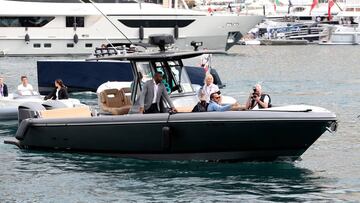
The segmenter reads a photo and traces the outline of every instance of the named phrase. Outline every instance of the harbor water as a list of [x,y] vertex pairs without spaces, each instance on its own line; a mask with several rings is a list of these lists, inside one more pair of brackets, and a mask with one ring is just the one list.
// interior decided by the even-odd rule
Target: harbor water
[[[231,49],[230,55],[214,56],[212,61],[226,86],[222,93],[236,98],[240,103],[244,103],[255,83],[261,83],[265,92],[271,95],[273,105],[298,104],[306,104],[324,107],[336,113],[339,121],[338,131],[333,134],[327,132],[306,151],[299,162],[270,162],[223,163],[188,161],[146,161],[103,156],[56,152],[27,151],[19,150],[15,146],[3,144],[3,140],[14,136],[17,128],[16,121],[0,121],[0,202],[181,202],[304,202],[360,202],[360,46],[238,46]],[[30,83],[37,84],[36,61],[55,58],[37,57],[1,57],[0,62],[0,75],[4,76],[10,90],[14,90],[19,82],[21,75],[28,75]],[[90,105],[96,104],[96,95],[89,93],[77,93],[71,95]],[[193,64],[199,61],[186,61]]]

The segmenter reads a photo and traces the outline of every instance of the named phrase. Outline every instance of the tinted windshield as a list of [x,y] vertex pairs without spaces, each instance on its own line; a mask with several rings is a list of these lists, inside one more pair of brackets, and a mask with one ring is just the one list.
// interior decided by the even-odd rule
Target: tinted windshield
[[185,70],[182,66],[182,62],[174,60],[176,61],[161,61],[149,62],[137,62],[136,65],[138,76],[138,84],[137,91],[137,95],[141,93],[142,86],[145,82],[152,79],[155,71],[163,73],[163,84],[165,85],[166,89],[169,94],[180,93],[189,93],[193,91],[190,80]]

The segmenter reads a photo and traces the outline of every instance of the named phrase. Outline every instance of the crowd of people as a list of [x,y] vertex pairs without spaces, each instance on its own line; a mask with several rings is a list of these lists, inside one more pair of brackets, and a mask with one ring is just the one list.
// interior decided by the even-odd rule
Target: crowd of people
[[[46,100],[50,99],[55,100],[68,99],[69,97],[68,92],[66,87],[61,79],[57,79],[54,83],[54,90],[48,95],[43,98]],[[21,76],[20,81],[21,79],[21,84],[18,85],[15,94],[22,96],[25,96],[38,95],[38,94],[34,89],[32,85],[30,84],[27,76]],[[0,76],[0,97],[7,97],[9,96],[9,92],[8,87],[4,82],[4,78]]]
[[[222,104],[222,96],[218,86],[214,82],[214,77],[210,74],[206,74],[204,81],[204,85],[199,91],[199,101],[192,110],[192,112],[220,111],[241,110],[245,110],[267,108],[271,107],[271,100],[269,95],[262,92],[262,88],[260,84],[255,85],[246,102],[244,106],[238,103],[230,104]],[[147,114],[148,113],[158,113],[162,112],[162,101],[166,102],[170,107],[172,112],[178,112],[174,105],[169,96],[163,83],[161,82],[163,78],[161,72],[156,72],[154,75],[152,80],[148,80],[143,86],[143,89],[140,96],[140,107],[139,112]]]
[[253,90],[250,94],[244,106],[238,103],[231,104],[227,104],[223,105],[222,100],[221,92],[219,90],[218,86],[213,83],[213,76],[210,74],[206,74],[204,82],[204,86],[200,89],[199,94],[199,101],[197,105],[193,108],[192,112],[218,111],[242,110],[259,109],[267,108],[271,107],[271,99],[269,95],[262,92],[262,88],[260,84],[256,84],[253,88]]
[[[206,74],[204,81],[204,86],[199,91],[199,101],[192,110],[192,112],[202,112],[240,110],[259,109],[271,107],[271,99],[269,95],[262,92],[262,88],[260,84],[256,84],[253,88],[244,106],[238,103],[230,104],[222,104],[222,96],[218,86],[214,82],[214,77],[210,74]],[[139,101],[140,105],[139,113],[159,113],[161,112],[163,101],[167,103],[173,112],[177,112],[177,111],[166,90],[165,86],[161,81],[163,80],[161,72],[156,72],[154,75],[152,80],[149,80],[142,85],[143,86]],[[45,100],[51,99],[54,100],[68,99],[69,95],[66,87],[61,79],[54,80],[54,89],[50,94],[44,97]],[[33,86],[29,82],[27,76],[21,76],[21,83],[17,88],[17,94],[23,96],[34,95],[38,94],[34,90]],[[7,86],[4,82],[4,78],[0,76],[0,97],[6,97],[9,95]]]

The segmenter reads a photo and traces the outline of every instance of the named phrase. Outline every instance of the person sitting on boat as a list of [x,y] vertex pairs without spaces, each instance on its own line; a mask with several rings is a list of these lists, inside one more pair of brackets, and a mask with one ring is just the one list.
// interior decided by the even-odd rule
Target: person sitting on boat
[[200,101],[196,104],[192,110],[192,112],[205,112],[207,111],[208,103],[206,102],[206,98],[204,94],[202,94],[199,98]]
[[262,92],[262,88],[260,84],[256,84],[253,88],[253,91],[249,96],[245,106],[246,109],[258,109],[267,108],[271,107],[271,99],[269,95]]
[[34,95],[33,88],[34,87],[30,84],[29,84],[27,76],[21,76],[21,84],[17,86],[18,94],[21,95],[26,95],[26,96],[30,95]]
[[210,95],[210,102],[207,108],[207,111],[224,111],[237,110],[241,110],[241,108],[240,104],[237,103],[233,104],[222,105],[221,102],[221,95],[219,93],[215,92]]
[[8,90],[7,86],[4,82],[4,81],[3,77],[0,77],[0,97],[8,97]]
[[43,99],[47,100],[50,99],[55,100],[68,99],[69,97],[68,92],[66,87],[61,79],[58,79],[54,81],[55,87],[53,91]]
[[214,81],[214,79],[212,75],[210,74],[206,74],[204,82],[204,85],[199,93],[204,95],[206,99],[206,101],[208,104],[210,100],[210,96],[212,93],[219,92],[219,87],[213,83]]
[[140,110],[139,108],[140,113],[160,113],[161,111],[160,107],[161,105],[161,101],[166,101],[174,112],[178,112],[177,111],[168,94],[165,86],[162,82],[163,78],[162,77],[162,73],[157,71],[154,75],[152,80],[149,80],[144,83],[142,92],[140,98]]

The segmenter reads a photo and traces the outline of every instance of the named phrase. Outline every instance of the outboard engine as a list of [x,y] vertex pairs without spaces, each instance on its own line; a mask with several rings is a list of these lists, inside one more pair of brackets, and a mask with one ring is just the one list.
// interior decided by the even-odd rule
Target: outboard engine
[[30,118],[37,118],[39,115],[39,111],[47,110],[46,109],[42,104],[35,102],[26,102],[28,103],[24,103],[18,107],[18,121],[19,125],[24,120]]

